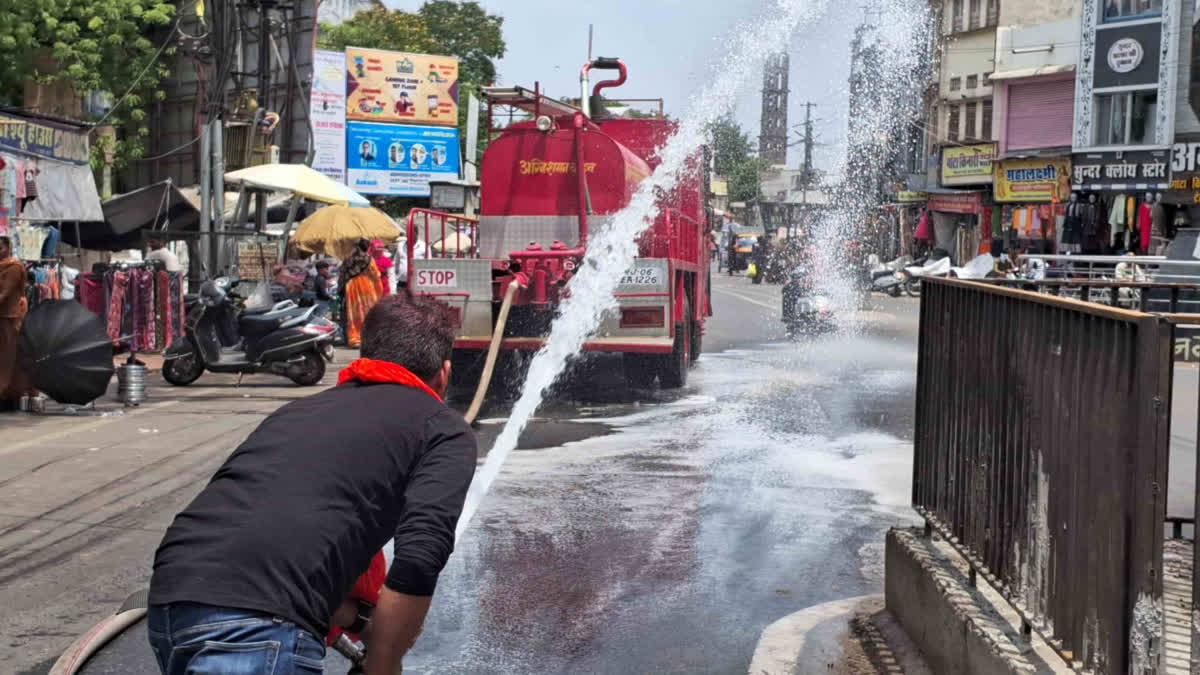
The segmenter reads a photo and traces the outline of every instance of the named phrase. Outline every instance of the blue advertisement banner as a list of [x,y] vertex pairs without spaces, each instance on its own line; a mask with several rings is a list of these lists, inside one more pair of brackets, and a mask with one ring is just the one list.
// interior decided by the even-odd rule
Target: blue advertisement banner
[[457,128],[347,121],[347,186],[362,194],[424,197],[430,195],[429,181],[434,180],[451,180],[459,177],[459,149]]

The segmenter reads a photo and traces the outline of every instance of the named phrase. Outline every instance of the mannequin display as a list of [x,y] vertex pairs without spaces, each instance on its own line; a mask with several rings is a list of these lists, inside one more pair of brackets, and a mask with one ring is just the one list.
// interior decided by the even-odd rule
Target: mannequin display
[[1069,202],[1066,208],[1066,215],[1063,226],[1061,242],[1063,253],[1078,253],[1082,242],[1084,208],[1084,204],[1079,201],[1079,196],[1078,192],[1072,192],[1069,198]]
[[1157,192],[1154,196],[1154,202],[1150,209],[1151,213],[1151,245],[1150,252],[1155,255],[1162,255],[1166,248],[1168,237],[1165,206],[1162,202],[1162,194]]
[[1081,252],[1085,254],[1094,255],[1101,253],[1101,244],[1102,210],[1094,193],[1088,197],[1088,203],[1083,206]]
[[1145,193],[1144,200],[1138,207],[1137,216],[1139,239],[1139,245],[1138,249],[1141,254],[1145,255],[1149,249],[1152,225],[1152,213],[1153,195],[1149,193]]

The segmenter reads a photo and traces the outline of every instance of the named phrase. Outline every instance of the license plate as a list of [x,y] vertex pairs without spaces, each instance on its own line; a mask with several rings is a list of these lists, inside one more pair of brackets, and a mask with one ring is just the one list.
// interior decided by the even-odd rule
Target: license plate
[[452,268],[434,269],[427,269],[416,269],[416,286],[423,288],[448,288],[457,287],[457,270]]
[[620,286],[658,286],[662,284],[661,268],[653,266],[636,266],[627,270],[620,281]]

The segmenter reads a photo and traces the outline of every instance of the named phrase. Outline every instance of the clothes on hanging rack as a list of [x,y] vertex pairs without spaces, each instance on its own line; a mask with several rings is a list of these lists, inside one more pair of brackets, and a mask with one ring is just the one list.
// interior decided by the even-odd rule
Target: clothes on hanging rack
[[115,342],[126,340],[130,348],[136,351],[155,351],[169,347],[174,340],[183,336],[183,303],[184,273],[166,272],[153,263],[120,263],[113,265],[95,265],[91,273],[79,274],[75,281],[75,297],[81,304],[104,319],[109,337]]

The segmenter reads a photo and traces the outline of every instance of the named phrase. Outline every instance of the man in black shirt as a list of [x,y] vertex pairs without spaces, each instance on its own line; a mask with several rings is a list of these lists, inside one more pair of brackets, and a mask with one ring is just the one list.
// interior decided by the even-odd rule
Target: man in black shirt
[[393,537],[395,553],[366,635],[369,674],[394,673],[419,633],[440,572],[453,548],[454,531],[475,467],[477,450],[473,434],[460,415],[443,404],[456,325],[445,306],[397,295],[380,301],[364,321],[362,356],[339,374],[339,386],[286,405],[267,418],[226,461],[207,486],[169,527],[154,559],[148,620],[150,641],[164,674],[219,672],[228,674],[320,672],[324,637],[332,624],[361,633],[363,616],[373,608],[348,602],[349,591],[387,540]]

